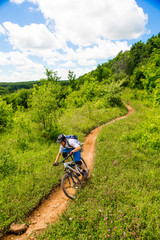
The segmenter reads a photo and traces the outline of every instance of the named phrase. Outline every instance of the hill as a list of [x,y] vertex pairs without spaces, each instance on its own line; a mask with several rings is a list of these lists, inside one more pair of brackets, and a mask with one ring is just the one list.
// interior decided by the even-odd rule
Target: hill
[[7,231],[11,223],[15,221],[20,222],[50,193],[51,189],[59,184],[63,173],[62,169],[53,169],[52,164],[56,156],[59,146],[54,142],[60,133],[79,135],[79,140],[83,142],[86,135],[94,128],[118,116],[124,115],[126,111],[123,100],[132,104],[135,110],[133,117],[120,123],[106,128],[100,133],[97,143],[97,154],[93,175],[84,191],[80,194],[78,200],[72,203],[68,210],[57,224],[41,237],[41,239],[85,239],[109,236],[120,238],[125,236],[129,238],[134,237],[140,238],[148,236],[153,239],[160,235],[158,228],[159,224],[158,211],[156,202],[159,197],[158,183],[160,179],[158,174],[160,157],[159,153],[160,141],[159,135],[160,75],[160,34],[149,39],[145,44],[140,41],[132,46],[131,51],[121,52],[112,60],[96,67],[97,69],[75,80],[74,73],[70,71],[70,78],[67,85],[61,85],[54,77],[54,72],[49,71],[45,79],[31,89],[21,89],[9,95],[1,96],[0,101],[0,177],[1,184],[0,195],[0,206],[2,214],[0,216],[0,227],[2,232]]

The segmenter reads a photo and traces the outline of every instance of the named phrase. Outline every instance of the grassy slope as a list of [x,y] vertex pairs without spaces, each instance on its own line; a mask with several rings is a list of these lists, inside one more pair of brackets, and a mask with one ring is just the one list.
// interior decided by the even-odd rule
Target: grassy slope
[[[0,162],[3,168],[0,172],[0,186],[1,184],[0,193],[0,228],[7,228],[14,221],[23,222],[24,217],[36,207],[42,199],[46,197],[52,189],[52,188],[60,183],[63,172],[62,168],[53,168],[52,166],[59,148],[59,146],[55,143],[47,143],[39,141],[34,137],[38,135],[34,126],[30,127],[30,123],[24,113],[24,115],[17,116],[17,118],[21,117],[21,122],[17,120],[17,124],[13,130],[8,135],[5,133],[1,134],[0,147]],[[73,133],[78,135],[81,141],[83,141],[86,134],[87,133],[96,126],[120,115],[124,115],[126,110],[125,108],[113,108],[108,111],[105,109],[95,109],[92,105],[90,109],[84,107],[77,109],[68,109],[66,113],[58,120],[63,132],[69,134]],[[103,113],[107,112],[107,114]]]
[[[107,238],[120,239],[159,239],[160,233],[159,224],[160,226],[160,212],[158,203],[160,196],[159,187],[160,177],[159,173],[160,167],[160,157],[158,144],[160,144],[159,133],[160,129],[158,123],[159,122],[160,110],[151,109],[138,102],[133,101],[132,105],[135,111],[128,119],[121,120],[103,128],[98,137],[97,142],[97,154],[94,169],[86,187],[80,194],[79,198],[71,203],[69,208],[63,215],[58,222],[49,228],[47,232],[39,237],[39,239],[63,239],[67,240],[76,239],[103,239]],[[154,136],[154,142],[152,138],[148,140],[143,136],[150,136]]]

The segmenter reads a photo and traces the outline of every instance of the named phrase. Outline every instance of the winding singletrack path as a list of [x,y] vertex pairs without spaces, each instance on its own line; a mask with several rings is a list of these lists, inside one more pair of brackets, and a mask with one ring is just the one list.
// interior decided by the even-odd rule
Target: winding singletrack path
[[[66,208],[71,200],[68,199],[63,192],[60,186],[56,188],[55,188],[47,199],[25,220],[30,223],[29,227],[27,228],[26,232],[21,235],[17,235],[11,234],[3,237],[2,240],[18,240],[35,239],[33,233],[37,233],[42,231],[46,229],[48,225],[53,223],[57,220],[59,216]],[[131,105],[126,105],[126,106],[128,110],[127,114],[121,117],[118,117],[114,119],[107,123],[100,126],[95,129],[86,137],[84,146],[84,150],[81,156],[85,159],[89,169],[89,172],[91,172],[93,166],[95,154],[95,146],[96,138],[98,134],[103,127],[104,126],[112,123],[118,120],[123,119],[127,117],[131,114],[133,113],[133,109],[129,106]]]

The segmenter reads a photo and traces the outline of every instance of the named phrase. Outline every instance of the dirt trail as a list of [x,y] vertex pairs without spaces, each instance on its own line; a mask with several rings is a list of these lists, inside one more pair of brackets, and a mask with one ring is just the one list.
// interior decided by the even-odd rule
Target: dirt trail
[[[44,230],[48,225],[54,222],[58,219],[58,217],[66,208],[71,200],[68,199],[63,192],[61,188],[62,187],[56,187],[47,199],[30,215],[26,221],[30,223],[30,224],[28,228],[25,233],[21,235],[17,235],[11,234],[2,238],[2,240],[19,240],[32,239],[36,239],[32,234],[35,232],[40,232]],[[82,156],[86,160],[90,173],[91,171],[93,166],[95,154],[95,146],[96,138],[102,127],[111,123],[118,120],[123,119],[130,115],[133,111],[133,109],[128,105],[127,104],[128,113],[125,115],[121,117],[116,118],[109,122],[100,126],[95,129],[86,137],[84,146],[84,150],[82,154]]]

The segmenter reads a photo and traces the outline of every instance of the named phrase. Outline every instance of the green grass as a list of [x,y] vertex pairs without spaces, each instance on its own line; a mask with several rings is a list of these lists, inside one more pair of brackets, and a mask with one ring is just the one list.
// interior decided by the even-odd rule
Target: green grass
[[[160,211],[159,206],[160,192],[159,187],[160,177],[159,173],[160,169],[160,155],[158,146],[159,142],[159,135],[160,127],[158,123],[160,113],[160,109],[152,109],[144,105],[140,102],[132,101],[132,106],[136,111],[129,117],[104,127],[98,136],[96,148],[96,159],[92,175],[83,191],[79,195],[78,199],[72,202],[66,212],[61,216],[59,221],[49,227],[45,233],[38,237],[38,239],[60,239],[71,240],[77,239],[81,240],[86,239],[139,239],[159,239],[160,233]],[[154,131],[154,142],[151,136],[151,131]],[[145,136],[150,136],[147,141]]]
[[126,107],[122,106],[123,107],[104,108],[104,107],[99,109],[96,104],[97,103],[88,103],[83,106],[84,107],[73,109],[75,108],[68,109],[64,112],[62,116],[59,120],[59,125],[62,131],[66,134],[77,134],[80,140],[84,141],[85,136],[92,130],[98,126],[111,120],[126,113]]
[[[0,229],[7,230],[12,222],[24,222],[25,217],[49,194],[52,189],[60,183],[63,173],[63,166],[60,168],[53,168],[52,166],[59,149],[59,145],[54,142],[47,142],[40,137],[40,132],[38,129],[36,124],[30,121],[29,113],[16,113],[14,120],[14,128],[1,134],[0,145],[0,225]],[[84,141],[84,136],[96,126],[120,115],[124,115],[127,109],[123,108],[97,109],[92,106],[86,110],[85,106],[78,109],[70,109],[59,118],[59,126],[61,126],[61,131],[67,134],[71,134],[73,133],[78,135],[80,140]]]
[[17,154],[12,150],[14,149],[5,151],[1,155],[1,161],[3,164],[3,168],[1,168],[1,176],[0,180],[1,184],[0,195],[0,207],[2,214],[0,217],[0,226],[2,227],[7,226],[14,221],[18,220],[20,221],[31,211],[39,204],[40,200],[44,199],[47,194],[51,191],[53,185],[58,185],[61,178],[60,170],[56,172],[52,169],[53,155],[56,150],[56,146],[53,145],[49,147],[49,146],[43,144],[42,146],[38,145],[31,150],[31,149],[24,152],[18,152]]

